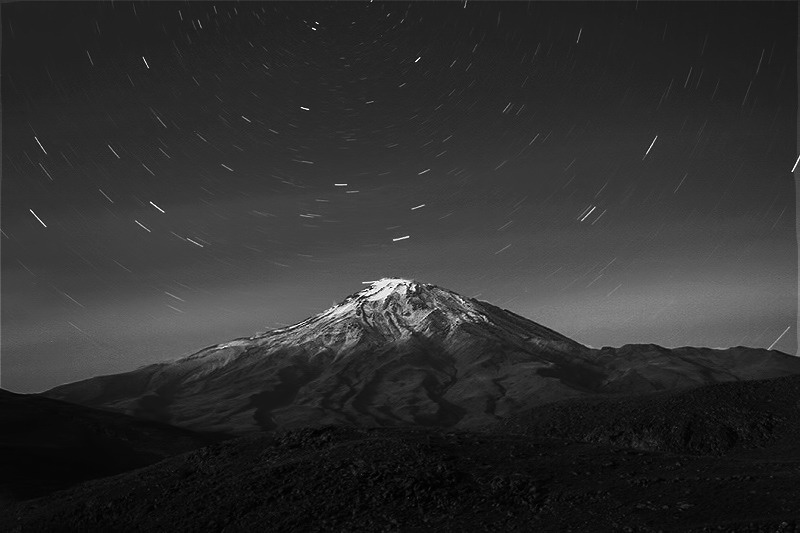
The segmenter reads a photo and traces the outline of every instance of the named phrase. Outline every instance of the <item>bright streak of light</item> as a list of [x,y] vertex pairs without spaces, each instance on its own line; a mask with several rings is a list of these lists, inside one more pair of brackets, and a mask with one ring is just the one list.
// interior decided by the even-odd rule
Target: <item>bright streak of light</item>
[[151,233],[151,230],[149,229],[137,220],[134,220],[136,224],[140,226],[141,227],[146,230],[146,231]]
[[762,49],[762,51],[758,64],[756,72],[756,76],[759,73],[760,69],[763,59],[765,51],[765,49]]
[[607,211],[608,210],[604,210],[590,225],[594,225]]
[[576,43],[577,44],[579,43],[582,32],[582,28],[580,28],[577,38]]
[[145,57],[143,55],[142,58],[145,65],[148,68],[146,69],[150,69],[149,65]]
[[421,204],[417,206],[411,208],[411,210],[416,210],[421,208],[425,206],[427,204]]
[[595,210],[597,206],[593,206],[580,220],[582,222]]
[[771,350],[780,340],[789,330],[791,326],[790,326],[786,328],[781,334],[768,348],[768,350]]
[[494,255],[496,255],[502,252],[507,249],[512,245],[510,244],[507,245],[499,250],[495,252],[494,251]]
[[86,307],[68,294],[54,287],[53,287],[56,291],[70,300],[80,307],[84,308]]
[[31,209],[29,209],[29,210],[34,217],[46,228],[47,228],[47,226],[37,214]]
[[335,183],[334,186],[339,187],[345,187],[349,185],[346,183]]
[[120,159],[120,157],[117,152],[113,149],[109,143],[107,146],[118,159]]
[[609,292],[606,296],[607,297],[611,296],[611,295],[619,289],[622,285],[621,282],[620,284],[616,286],[613,290]]
[[117,261],[112,259],[112,261],[124,270],[130,273],[132,273],[132,271]]
[[186,240],[199,247],[203,248],[204,246],[201,244],[195,241],[190,238],[186,237]]
[[38,141],[38,137],[35,136],[34,138],[39,146],[41,148],[45,155],[48,155],[46,151],[39,140]]
[[155,208],[161,212],[161,213],[165,213],[165,211],[153,202],[151,200],[149,203]]
[[408,235],[400,237],[396,238],[392,238],[393,242],[401,241],[402,240],[409,239],[410,237],[410,235]]
[[42,164],[43,163],[39,163],[39,165],[40,167],[50,180],[53,181],[53,179],[52,177],[47,170]]
[[771,229],[774,229],[777,225],[780,220],[786,209],[786,207],[785,205],[776,219]]
[[673,192],[673,194],[677,193],[678,190],[681,186],[684,181],[688,175],[688,173],[686,173],[683,177],[678,185]]
[[81,333],[85,335],[87,335],[86,333],[73,323],[69,321],[68,320],[68,324]]
[[750,91],[752,86],[752,80],[751,80],[748,86],[748,88],[744,97],[743,101],[741,105],[743,107],[745,104]]
[[653,140],[651,144],[643,157],[643,160],[649,153],[654,145],[656,141],[658,136],[656,135]]
[[430,171],[432,169],[425,169],[427,170],[423,170],[423,171],[418,173],[418,175],[421,175],[426,173]]
[[794,173],[798,165],[799,162],[800,164],[800,155],[798,155],[798,157],[793,167],[792,168],[791,172]]
[[109,202],[113,204],[114,203],[112,199],[103,191],[101,190],[103,189],[98,189],[101,193]]
[[233,169],[224,164],[221,164],[222,167],[232,172],[233,172]]
[[179,301],[184,302],[186,301],[170,292],[164,291],[164,293],[173,298]]

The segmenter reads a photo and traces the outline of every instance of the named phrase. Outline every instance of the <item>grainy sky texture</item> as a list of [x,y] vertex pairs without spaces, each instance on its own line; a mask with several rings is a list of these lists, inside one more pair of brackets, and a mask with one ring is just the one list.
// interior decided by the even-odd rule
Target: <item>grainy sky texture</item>
[[416,3],[347,2],[303,3],[164,2],[18,3],[2,4],[2,386],[22,393],[185,355],[206,346],[303,320],[362,288],[361,282],[396,275],[434,284],[502,306],[594,347],[642,342],[671,346],[770,346],[787,329],[774,349],[797,352],[797,261],[794,166],[797,122],[797,2],[486,3],[469,1]]

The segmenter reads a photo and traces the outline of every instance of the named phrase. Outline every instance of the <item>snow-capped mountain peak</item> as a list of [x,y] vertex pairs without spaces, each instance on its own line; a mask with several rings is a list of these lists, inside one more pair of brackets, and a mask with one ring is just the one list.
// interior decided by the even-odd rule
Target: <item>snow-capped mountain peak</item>
[[396,340],[414,333],[425,335],[444,335],[462,322],[485,323],[489,320],[475,302],[450,291],[435,286],[401,278],[384,278],[369,282],[369,286],[350,296],[340,303],[300,323],[264,334],[266,338],[286,340],[285,336],[298,337],[337,338],[340,342],[343,336],[349,339],[348,345],[365,335],[372,337],[379,336],[383,340]]
[[399,278],[382,278],[378,280],[364,283],[369,285],[369,287],[359,292],[358,295],[371,301],[383,299],[392,293],[398,291],[405,291],[417,289],[419,284],[411,280]]

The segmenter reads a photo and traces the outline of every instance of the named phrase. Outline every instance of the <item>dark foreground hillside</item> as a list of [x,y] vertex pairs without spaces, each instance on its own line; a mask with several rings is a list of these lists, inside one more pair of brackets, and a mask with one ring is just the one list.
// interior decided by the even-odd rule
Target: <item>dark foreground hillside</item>
[[503,421],[502,431],[637,448],[644,450],[713,455],[769,447],[800,447],[800,374],[774,379],[717,383],[698,388],[668,391],[640,396],[594,397],[567,400],[538,407]]
[[222,435],[195,432],[151,421],[141,420],[121,414],[102,411],[33,395],[24,395],[0,390],[0,509],[6,502],[40,496],[85,480],[112,475],[155,463],[167,457],[193,450],[226,438]]
[[251,436],[220,443],[132,472],[89,482],[70,490],[13,506],[0,519],[0,530],[13,531],[423,531],[796,531],[800,518],[800,453],[795,449],[739,457],[732,455],[717,457],[650,452],[519,435],[449,432],[426,428],[389,429],[321,428],[297,430],[274,436]]
[[[418,427],[394,428],[322,427],[248,436],[221,442],[135,470],[87,482],[38,499],[0,506],[0,531],[460,531],[799,531],[800,519],[800,375],[768,380],[733,382],[639,396],[572,399],[541,406],[480,432]],[[170,455],[198,445],[198,435],[164,426],[48,400],[7,395],[5,425],[50,451],[47,460],[35,465],[36,453],[4,441],[3,474],[14,472],[22,480],[25,464],[35,473],[59,473],[58,457],[70,465],[117,460],[131,469],[140,466],[129,461],[130,449]],[[10,415],[13,401],[24,410],[15,418]],[[30,420],[28,433],[18,431],[22,420]],[[73,440],[87,431],[94,437]],[[40,415],[30,408],[40,401]]]

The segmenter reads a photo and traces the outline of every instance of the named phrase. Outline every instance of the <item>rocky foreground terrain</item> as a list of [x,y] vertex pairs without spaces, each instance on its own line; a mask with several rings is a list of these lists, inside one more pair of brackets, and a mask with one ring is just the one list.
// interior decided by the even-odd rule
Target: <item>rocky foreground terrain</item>
[[246,436],[219,442],[136,470],[83,483],[45,497],[9,504],[0,516],[0,530],[7,531],[705,531],[798,531],[800,520],[800,376],[759,381],[715,384],[684,392],[599,401],[569,400],[537,408],[490,431],[470,432],[418,427],[390,428],[325,427]]
[[5,503],[41,496],[85,480],[112,475],[155,463],[172,456],[223,440],[225,435],[195,432],[163,424],[44,398],[34,395],[20,395],[0,389],[0,509]]
[[133,472],[82,484],[78,487],[7,509],[0,523],[4,531],[465,531],[794,531],[799,517],[800,477],[797,454],[709,457],[659,453],[516,435],[487,435],[419,429],[386,429],[318,428],[292,431],[275,437],[251,436],[208,447]]
[[691,389],[684,389],[644,395],[610,398],[588,398],[558,402],[536,408],[504,421],[499,431],[536,436],[546,435],[550,437],[647,450],[715,456],[747,450],[757,451],[769,448],[774,451],[781,447],[800,448],[800,375],[782,378],[722,383]]

